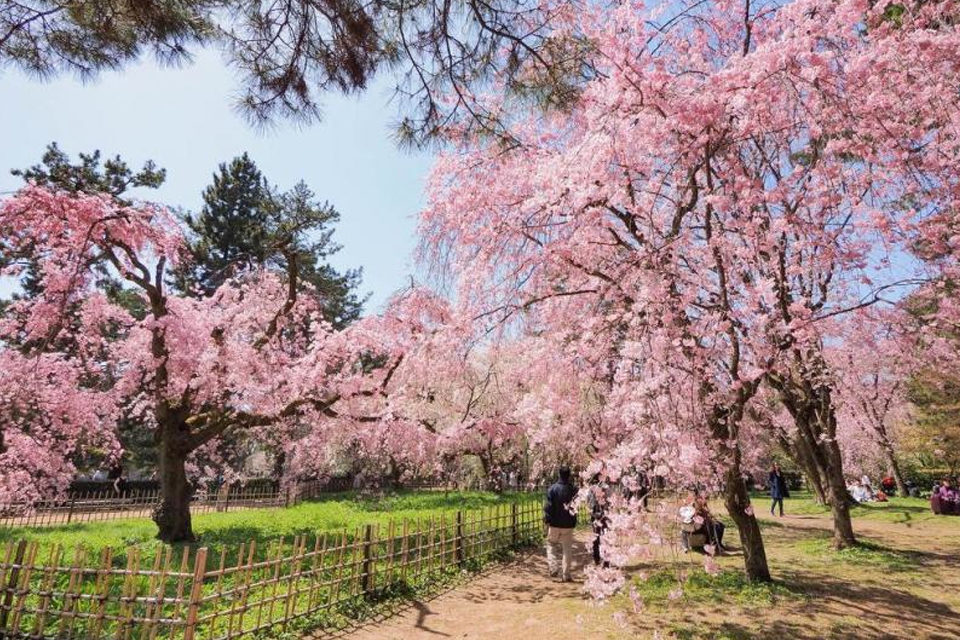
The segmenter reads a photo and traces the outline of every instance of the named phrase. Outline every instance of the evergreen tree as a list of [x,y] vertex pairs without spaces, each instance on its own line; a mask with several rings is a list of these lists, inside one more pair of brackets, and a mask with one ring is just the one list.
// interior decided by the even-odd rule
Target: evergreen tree
[[239,109],[258,124],[282,117],[308,122],[320,117],[320,102],[325,92],[351,93],[365,89],[378,71],[397,68],[397,95],[407,107],[397,130],[402,141],[419,144],[462,126],[480,132],[505,134],[501,110],[491,110],[478,98],[491,79],[497,79],[517,97],[529,97],[543,105],[567,105],[590,68],[589,41],[578,33],[560,36],[548,27],[556,12],[550,3],[492,0],[451,3],[447,0],[373,1],[343,0],[288,0],[280,3],[239,0],[34,0],[30,2],[0,2],[0,67],[12,66],[41,79],[65,72],[88,78],[106,70],[119,70],[152,52],[161,63],[182,64],[205,46],[221,49],[238,84]]
[[253,161],[245,153],[229,162],[221,164],[210,185],[203,192],[203,207],[198,215],[186,215],[186,223],[195,237],[191,250],[194,260],[190,273],[181,273],[179,285],[186,290],[193,286],[198,293],[209,295],[235,273],[264,263],[269,253],[267,237],[273,205],[267,183]]
[[80,153],[78,164],[71,163],[69,155],[62,151],[55,142],[51,142],[47,147],[40,163],[27,169],[13,169],[11,174],[44,187],[71,192],[100,193],[108,194],[124,202],[122,197],[129,189],[138,187],[159,188],[166,179],[166,169],[158,168],[152,160],[148,160],[139,171],[134,172],[119,155],[107,160],[101,165],[101,155],[99,149],[90,154]]
[[222,165],[203,195],[204,204],[199,214],[186,216],[186,222],[194,236],[190,249],[194,260],[177,273],[177,283],[182,289],[200,295],[209,295],[232,276],[249,269],[265,267],[287,272],[290,259],[296,260],[301,291],[312,291],[322,299],[325,319],[337,328],[342,328],[360,316],[364,300],[355,292],[363,276],[360,270],[337,271],[327,260],[342,248],[333,241],[334,226],[341,216],[329,203],[320,201],[302,180],[290,190],[282,193],[271,187],[249,156],[244,154]]
[[[343,247],[333,241],[334,226],[340,219],[340,213],[329,203],[316,200],[315,195],[304,182],[300,181],[289,191],[276,197],[276,222],[281,230],[281,235],[290,238],[298,262],[301,281],[310,285],[322,301],[325,319],[338,329],[345,327],[360,316],[365,298],[358,297],[357,290],[362,279],[362,269],[348,270],[341,273],[329,264],[328,259]],[[314,232],[309,238],[295,230],[310,227]]]

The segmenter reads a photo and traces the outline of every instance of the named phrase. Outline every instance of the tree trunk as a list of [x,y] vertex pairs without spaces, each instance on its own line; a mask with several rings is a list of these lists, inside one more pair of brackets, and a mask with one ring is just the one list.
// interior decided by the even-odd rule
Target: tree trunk
[[738,463],[726,473],[724,492],[725,505],[729,514],[734,521],[738,528],[740,541],[744,556],[745,573],[751,582],[770,582],[771,578],[760,528],[754,514],[748,513],[746,509],[750,504],[747,488],[740,471]]
[[273,468],[273,477],[279,480],[284,478],[284,474],[286,462],[286,455],[284,451],[280,450],[275,454]]
[[781,442],[781,447],[795,465],[801,469],[819,505],[827,505],[826,493],[821,475],[805,442],[801,437],[792,442],[784,436]]
[[833,521],[833,546],[836,550],[856,545],[857,541],[854,534],[849,510],[850,506],[849,494],[843,481],[837,483],[832,476],[831,481],[828,485],[828,503],[830,507]]
[[154,511],[153,518],[158,527],[158,538],[166,543],[191,542],[195,540],[192,528],[190,509],[191,488],[187,480],[185,466],[187,450],[179,428],[164,428],[161,436],[159,458],[159,472],[161,492],[161,502]]
[[856,545],[850,514],[851,499],[847,490],[839,446],[835,439],[826,438],[819,439],[819,435],[825,433],[823,426],[816,423],[819,418],[813,415],[814,422],[800,431],[807,434],[806,438],[816,437],[820,440],[806,443],[813,448],[811,460],[816,466],[816,470],[819,474],[825,491],[826,504],[830,507],[833,520],[833,546],[838,549]]
[[821,425],[817,432],[828,435],[818,443],[825,454],[824,457],[827,462],[823,471],[827,481],[828,502],[831,508],[834,529],[833,544],[834,548],[840,549],[856,545],[857,541],[854,534],[849,510],[852,501],[846,487],[846,479],[843,472],[842,457],[839,445],[836,439],[835,416],[828,394],[825,406],[815,414],[817,418],[830,424]]
[[773,384],[780,394],[781,400],[793,418],[796,426],[797,447],[804,450],[810,466],[809,477],[818,476],[833,517],[833,546],[838,549],[856,545],[849,508],[852,501],[847,491],[840,448],[836,438],[836,417],[832,401],[831,389],[828,385],[816,382],[816,366],[808,379],[801,375],[794,378],[774,379]]
[[804,474],[814,494],[815,500],[819,505],[824,505],[828,504],[826,492],[818,472],[811,464],[808,467],[804,467]]

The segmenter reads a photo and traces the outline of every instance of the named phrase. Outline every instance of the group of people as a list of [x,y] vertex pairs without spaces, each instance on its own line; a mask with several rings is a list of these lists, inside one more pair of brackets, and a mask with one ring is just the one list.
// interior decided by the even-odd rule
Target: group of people
[[885,502],[889,499],[887,493],[882,489],[874,489],[868,475],[864,474],[860,480],[854,480],[847,484],[847,490],[852,499],[858,503],[875,502]]
[[[571,477],[571,470],[567,467],[560,467],[556,482],[547,489],[544,504],[544,522],[547,526],[546,547],[547,562],[550,576],[566,582],[571,580],[574,533],[577,523],[577,513],[573,507],[578,491]],[[718,554],[726,551],[723,542],[725,526],[711,513],[706,496],[695,491],[691,491],[679,512],[681,523],[681,542],[684,552],[689,552],[691,548],[712,545],[711,551]],[[592,553],[594,564],[607,566],[601,555],[601,540],[609,524],[607,501],[614,488],[598,480],[591,487],[586,497],[593,532]],[[616,487],[627,499],[636,498],[642,509],[646,509],[646,498],[651,488],[642,473],[635,487]]]
[[[576,511],[573,507],[578,491],[571,478],[569,467],[560,467],[558,480],[548,488],[544,505],[544,521],[548,528],[546,540],[546,553],[550,575],[563,581],[571,581],[572,554],[577,517]],[[691,490],[679,511],[682,549],[685,553],[696,547],[712,546],[711,553],[725,553],[723,539],[725,527],[710,511],[706,495]],[[612,488],[598,481],[586,495],[594,537],[592,553],[594,564],[602,564],[600,544],[609,522],[605,504]],[[960,515],[960,489],[946,478],[933,487],[931,503],[935,514]],[[779,464],[773,464],[768,476],[768,485],[771,501],[770,514],[784,516],[784,499],[789,497],[788,485]],[[874,490],[868,476],[849,482],[847,489],[853,499],[859,503],[886,500],[888,491],[884,491],[891,482],[884,480],[882,488]],[[642,508],[646,508],[646,497],[650,487],[641,479],[639,496]],[[624,495],[631,498],[631,491],[627,490]]]
[[931,506],[935,514],[942,515],[960,515],[960,489],[954,486],[949,478],[944,478],[938,485],[934,486],[931,498]]
[[[571,578],[572,551],[577,518],[576,511],[572,508],[578,491],[571,478],[570,468],[562,467],[559,471],[557,481],[548,488],[544,504],[544,521],[548,528],[546,539],[546,554],[550,576],[568,582]],[[678,512],[681,532],[681,546],[685,553],[694,548],[708,548],[713,553],[720,554],[726,551],[723,541],[725,526],[709,509],[707,495],[691,490]],[[610,524],[605,506],[613,488],[597,479],[586,496],[593,532],[592,553],[594,564],[606,564],[601,557],[601,539]],[[787,482],[779,465],[774,463],[768,477],[768,484],[772,501],[770,509],[772,515],[784,515],[783,502],[789,495]],[[617,488],[629,498],[636,492],[642,508],[646,507],[646,496],[650,489],[645,477],[641,473],[638,489]]]

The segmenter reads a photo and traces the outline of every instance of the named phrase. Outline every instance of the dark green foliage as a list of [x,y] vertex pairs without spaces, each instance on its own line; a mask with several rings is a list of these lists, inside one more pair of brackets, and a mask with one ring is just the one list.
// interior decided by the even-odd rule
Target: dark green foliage
[[461,126],[483,133],[506,136],[501,116],[473,97],[494,78],[503,79],[513,95],[549,107],[568,105],[590,72],[588,44],[578,36],[551,37],[548,32],[549,9],[519,0],[488,0],[451,3],[445,0],[321,0],[291,0],[284,2],[252,2],[244,0],[38,0],[28,3],[0,2],[0,66],[10,65],[42,77],[69,71],[86,78],[104,69],[117,69],[151,51],[164,63],[181,63],[201,46],[212,45],[222,49],[241,81],[240,108],[257,124],[281,117],[307,121],[319,118],[319,103],[325,91],[351,92],[364,89],[379,70],[397,69],[397,95],[408,108],[397,127],[399,140],[417,145]]
[[194,263],[189,274],[180,274],[182,288],[196,287],[197,291],[209,295],[237,272],[263,264],[270,254],[268,228],[273,206],[266,181],[259,170],[246,153],[228,163],[221,164],[210,185],[203,192],[203,207],[197,215],[189,214],[184,219],[194,236],[190,248]]
[[5,2],[0,5],[0,64],[11,64],[43,78],[64,70],[86,77],[104,69],[119,68],[125,63],[139,58],[145,50],[152,50],[157,59],[167,63],[177,63],[189,58],[189,47],[204,42],[214,35],[215,29],[210,20],[212,10],[225,4],[219,0],[157,0],[149,2],[138,0],[35,0],[31,2]]
[[[362,270],[349,270],[341,274],[327,262],[328,258],[340,250],[341,246],[332,241],[333,227],[340,219],[340,215],[329,203],[317,201],[313,193],[302,180],[290,190],[278,197],[278,222],[282,234],[290,239],[292,252],[299,266],[299,277],[302,282],[310,285],[322,301],[325,319],[340,330],[360,316],[364,300],[358,297],[356,290],[362,278]],[[300,229],[312,229],[312,234],[308,237],[301,233]]]
[[166,179],[166,170],[157,167],[152,160],[148,160],[139,171],[134,172],[119,155],[102,163],[99,149],[90,154],[80,153],[78,163],[72,164],[68,155],[59,148],[55,141],[48,145],[40,163],[27,169],[13,169],[11,173],[39,186],[71,192],[98,193],[106,193],[118,199],[130,189],[139,187],[159,188]]
[[[954,477],[960,469],[960,378],[952,371],[924,371],[912,377],[908,386],[908,399],[915,408],[912,421],[904,436],[906,449],[914,454],[923,466],[946,468],[949,476]],[[920,487],[925,490],[930,486]]]
[[354,292],[362,277],[359,270],[339,273],[326,260],[342,248],[331,239],[341,215],[328,203],[319,201],[305,183],[301,182],[285,193],[279,193],[270,186],[252,160],[245,154],[221,166],[211,185],[203,193],[204,206],[198,214],[186,216],[186,221],[192,233],[190,248],[193,260],[176,275],[181,289],[208,296],[231,277],[247,270],[264,267],[290,274],[293,260],[300,289],[318,296],[322,302],[325,318],[337,328],[342,328],[360,316],[363,301]]

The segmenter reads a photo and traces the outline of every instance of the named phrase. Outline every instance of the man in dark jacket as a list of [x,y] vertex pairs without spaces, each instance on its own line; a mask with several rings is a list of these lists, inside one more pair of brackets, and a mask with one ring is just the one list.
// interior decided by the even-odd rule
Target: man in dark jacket
[[779,506],[779,514],[782,518],[784,514],[783,509],[783,500],[789,496],[786,480],[778,464],[774,463],[768,477],[768,483],[772,502],[770,510],[771,516],[775,515],[775,507]]
[[[570,511],[570,505],[577,494],[577,489],[570,481],[570,469],[562,466],[559,470],[559,480],[547,489],[544,505],[544,521],[548,528],[546,550],[549,572],[552,577],[561,576],[562,581],[571,581],[570,572],[574,529],[577,523],[576,513]],[[557,556],[562,553],[562,565]]]

